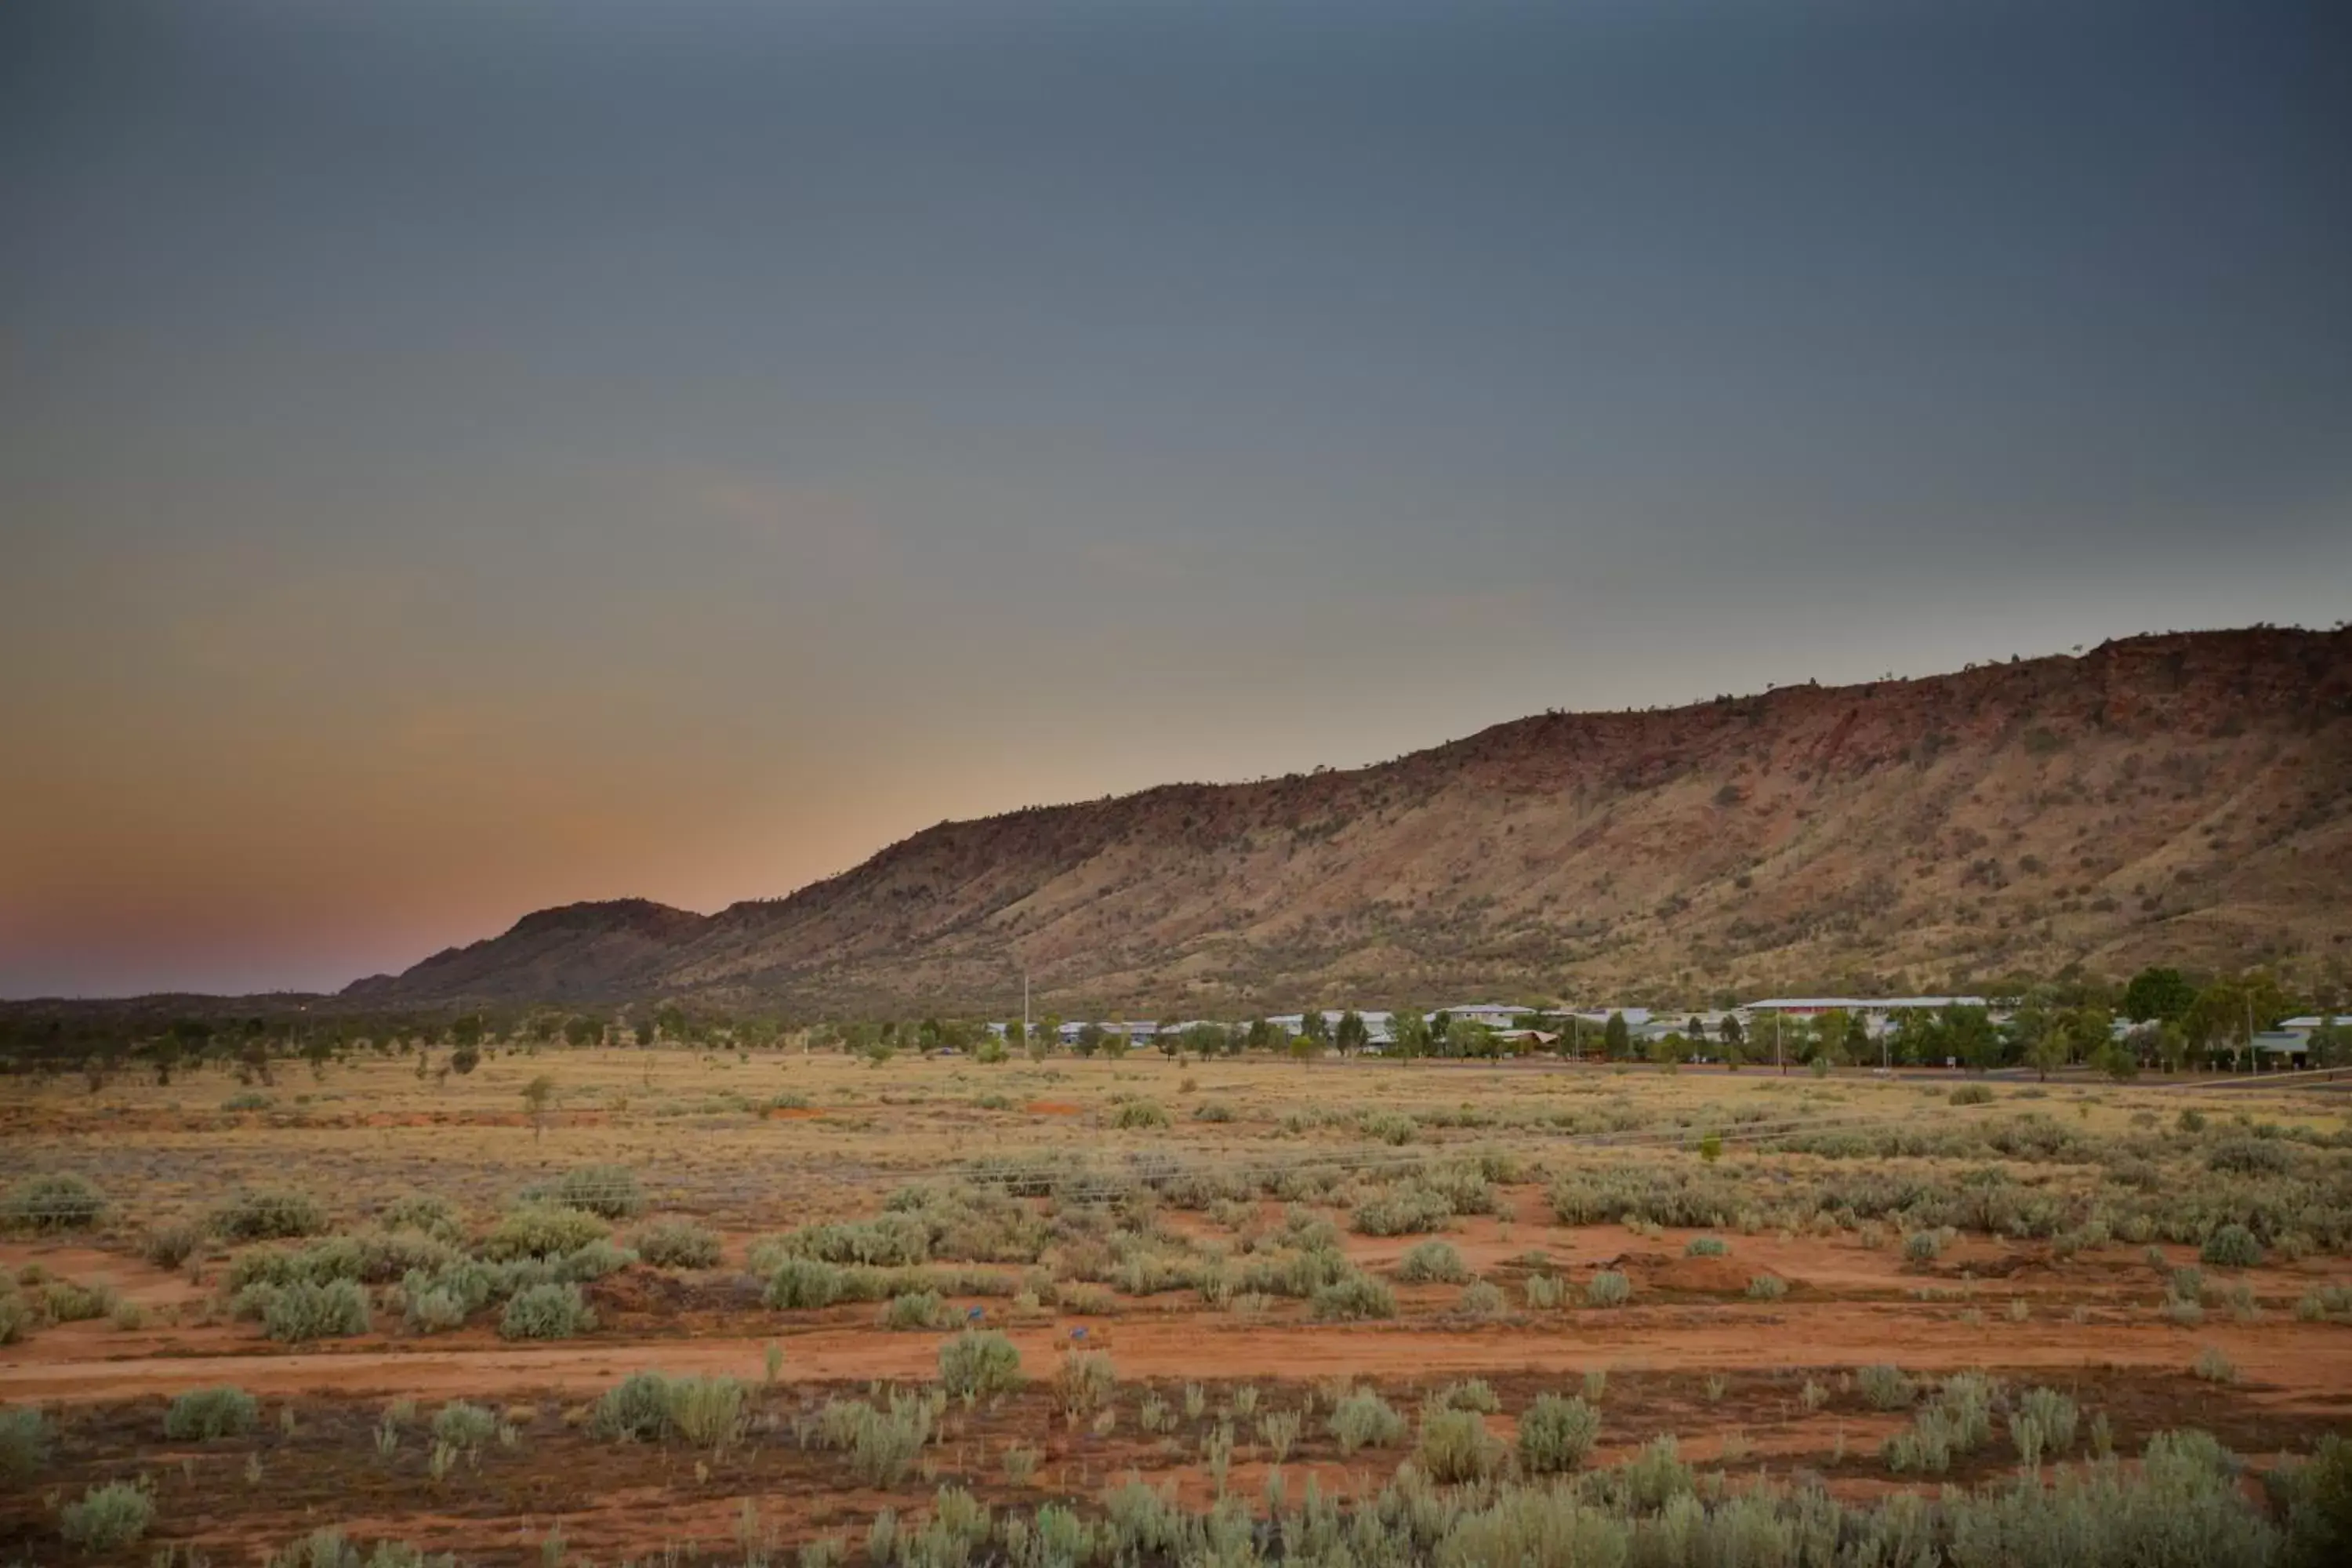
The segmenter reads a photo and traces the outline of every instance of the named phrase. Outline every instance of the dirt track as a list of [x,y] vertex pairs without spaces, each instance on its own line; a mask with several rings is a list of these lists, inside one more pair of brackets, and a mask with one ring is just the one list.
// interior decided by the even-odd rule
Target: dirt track
[[[1365,1377],[1386,1381],[1467,1373],[1830,1367],[1888,1362],[1925,1373],[1990,1364],[2056,1375],[2070,1369],[2181,1372],[2204,1345],[2219,1345],[2269,1404],[2316,1413],[2352,1412],[2352,1333],[2338,1326],[2275,1321],[2178,1329],[2155,1324],[1924,1321],[1916,1309],[1832,1303],[1798,1309],[1670,1307],[1583,1314],[1552,1322],[1448,1330],[1420,1326],[1239,1326],[1219,1317],[1192,1314],[1094,1325],[1087,1342],[1111,1350],[1122,1376],[1150,1378]],[[935,1373],[938,1335],[826,1326],[796,1333],[566,1344],[543,1348],[424,1343],[319,1352],[163,1354],[136,1360],[16,1355],[0,1365],[0,1397],[92,1403],[225,1383],[275,1394],[438,1396],[538,1389],[592,1394],[637,1368],[756,1375],[771,1339],[784,1345],[789,1377],[801,1383],[923,1377]],[[1057,1328],[1011,1331],[1029,1367],[1045,1369],[1068,1337]],[[1810,1347],[1810,1353],[1780,1363],[1775,1344]]]

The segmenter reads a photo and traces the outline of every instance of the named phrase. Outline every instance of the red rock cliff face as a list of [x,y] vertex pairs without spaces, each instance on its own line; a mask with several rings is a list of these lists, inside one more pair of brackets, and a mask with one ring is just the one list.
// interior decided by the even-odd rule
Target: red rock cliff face
[[2264,630],[2135,637],[2088,653],[1849,688],[1794,688],[1671,710],[1530,717],[1376,767],[1239,785],[1186,785],[930,828],[828,882],[709,917],[636,911],[578,933],[526,926],[382,984],[386,1001],[468,994],[582,999],[679,991],[797,1010],[1004,1007],[1027,964],[1043,1007],[1228,1014],[1321,999],[1437,1001],[1461,994],[1688,997],[1721,989],[1880,984],[1906,986],[2076,963],[2118,974],[2156,960],[2213,967],[2280,961],[2322,974],[2352,960],[2352,635]]

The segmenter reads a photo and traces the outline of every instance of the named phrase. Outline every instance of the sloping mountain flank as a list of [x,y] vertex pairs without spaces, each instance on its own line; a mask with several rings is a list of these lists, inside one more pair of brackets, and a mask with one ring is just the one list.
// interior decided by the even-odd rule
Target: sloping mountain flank
[[2352,633],[2262,629],[2131,637],[2080,656],[2022,660],[1923,679],[1788,689],[1672,710],[1529,717],[1381,765],[1234,785],[1186,785],[935,826],[783,900],[740,904],[708,918],[640,902],[555,910],[367,988],[369,1001],[425,1004],[473,998],[587,1003],[673,994],[793,1013],[1004,1010],[1028,968],[1039,1011],[1226,1015],[1322,1001],[1431,1003],[1466,997],[1684,999],[1726,991],[1918,986],[2074,964],[2117,975],[2154,961],[2218,968],[2268,961],[2341,973],[2352,954]]

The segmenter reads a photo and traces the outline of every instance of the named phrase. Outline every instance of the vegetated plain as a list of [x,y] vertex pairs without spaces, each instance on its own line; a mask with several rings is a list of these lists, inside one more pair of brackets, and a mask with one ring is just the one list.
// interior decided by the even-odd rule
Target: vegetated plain
[[468,1078],[426,1079],[398,1058],[279,1074],[265,1089],[199,1071],[170,1084],[16,1084],[0,1115],[8,1226],[0,1301],[0,1561],[123,1563],[544,1563],[1619,1562],[2159,1561],[2155,1530],[2210,1563],[2331,1551],[2347,1456],[2327,1442],[2352,1405],[2352,1104],[2330,1088],[2001,1083],[1955,1101],[1956,1079],[1671,1072],[1555,1064],[901,1058],[876,1065],[825,1052],[496,1051]]

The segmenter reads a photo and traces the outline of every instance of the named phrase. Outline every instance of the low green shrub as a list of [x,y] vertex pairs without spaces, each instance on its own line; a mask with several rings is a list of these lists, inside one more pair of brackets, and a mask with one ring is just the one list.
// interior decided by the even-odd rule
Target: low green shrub
[[1482,1418],[1475,1411],[1429,1409],[1423,1413],[1414,1458],[1419,1468],[1433,1481],[1448,1485],[1487,1480],[1499,1472],[1507,1456],[1504,1446],[1488,1432]]
[[1523,1283],[1523,1291],[1529,1309],[1549,1310],[1560,1307],[1566,1300],[1567,1283],[1558,1276],[1537,1274],[1528,1277]]
[[668,1425],[668,1378],[656,1371],[644,1371],[633,1373],[600,1397],[591,1413],[590,1428],[593,1435],[607,1440],[653,1441],[662,1437]]
[[1423,1233],[1442,1229],[1455,1213],[1452,1200],[1444,1194],[1421,1183],[1402,1184],[1356,1205],[1350,1215],[1350,1227],[1359,1234],[1370,1236],[1396,1236]]
[[1942,1239],[1937,1233],[1930,1231],[1915,1231],[1906,1236],[1903,1246],[1903,1256],[1908,1263],[1927,1263],[1937,1259],[1942,1250]]
[[665,1220],[649,1226],[635,1237],[635,1247],[639,1257],[655,1268],[702,1269],[716,1267],[721,1259],[721,1243],[717,1232],[686,1220]]
[[436,1441],[458,1450],[479,1449],[493,1439],[500,1424],[497,1414],[487,1407],[457,1399],[444,1405],[436,1414],[431,1424],[431,1431]]
[[323,1209],[309,1194],[297,1190],[240,1191],[210,1212],[206,1225],[216,1235],[232,1241],[296,1238],[320,1234],[329,1225]]
[[355,1280],[340,1279],[320,1283],[299,1281],[282,1287],[270,1288],[263,1313],[264,1331],[272,1341],[300,1342],[321,1338],[348,1337],[369,1332],[371,1321],[367,1293]]
[[1995,1097],[1990,1086],[1979,1084],[1957,1086],[1950,1090],[1947,1098],[1949,1103],[1956,1106],[1969,1106],[1991,1103]]
[[1727,1242],[1719,1237],[1703,1236],[1692,1238],[1685,1246],[1685,1255],[1692,1257],[1718,1257],[1727,1255],[1730,1249]]
[[1458,1310],[1466,1315],[1482,1318],[1493,1317],[1501,1313],[1505,1306],[1505,1299],[1500,1289],[1489,1281],[1480,1279],[1473,1281],[1463,1289],[1457,1302]]
[[747,1385],[734,1378],[693,1376],[670,1380],[665,1393],[666,1428],[698,1447],[721,1451],[733,1444],[742,1429]]
[[51,1173],[32,1175],[17,1183],[0,1204],[0,1224],[11,1229],[48,1233],[89,1229],[98,1225],[108,1207],[102,1192],[88,1179],[75,1173]]
[[141,1254],[152,1266],[166,1269],[178,1269],[198,1250],[204,1239],[196,1226],[176,1220],[155,1226],[142,1238]]
[[593,1327],[594,1319],[575,1283],[550,1282],[530,1286],[515,1293],[509,1300],[500,1320],[499,1334],[506,1339],[555,1340],[572,1337]]
[[1594,1274],[1587,1282],[1584,1293],[1586,1302],[1593,1307],[1612,1308],[1624,1304],[1632,1297],[1631,1280],[1622,1272],[1604,1270]]
[[1162,1128],[1171,1125],[1171,1119],[1166,1110],[1155,1101],[1144,1098],[1126,1101],[1118,1105],[1113,1113],[1112,1123],[1116,1128],[1126,1130]]
[[1531,1476],[1570,1472],[1580,1467],[1596,1442],[1600,1427],[1600,1413],[1581,1398],[1541,1394],[1519,1419],[1518,1451],[1522,1468]]
[[1468,1278],[1467,1270],[1457,1249],[1444,1241],[1432,1240],[1417,1244],[1405,1253],[1397,1266],[1397,1279],[1407,1283],[1462,1283]]
[[1916,1399],[1916,1388],[1910,1378],[1895,1366],[1881,1363],[1861,1367],[1855,1373],[1855,1381],[1865,1400],[1873,1408],[1884,1411],[1908,1408]]
[[2206,1238],[2200,1250],[2200,1259],[2205,1264],[2221,1268],[2247,1268],[2258,1267],[2263,1260],[2263,1249],[2252,1232],[2243,1225],[2232,1222],[2217,1226]]
[[188,1391],[176,1396],[167,1408],[163,1425],[165,1437],[174,1441],[209,1441],[249,1433],[259,1422],[259,1405],[255,1396],[236,1386],[224,1385]]
[[937,1291],[926,1289],[892,1296],[887,1303],[880,1319],[883,1327],[892,1330],[928,1330],[944,1326],[948,1319],[946,1301]]
[[129,1547],[143,1538],[152,1520],[152,1497],[145,1488],[123,1480],[89,1488],[79,1500],[65,1505],[59,1515],[59,1531],[68,1543],[92,1552],[114,1552]]
[[495,1223],[478,1248],[481,1257],[493,1262],[532,1257],[561,1257],[609,1237],[609,1226],[596,1215],[580,1208],[533,1204],[509,1210]]
[[0,1483],[15,1489],[30,1480],[47,1462],[50,1447],[49,1424],[40,1409],[9,1405],[0,1407]]
[[586,1165],[568,1173],[546,1190],[525,1194],[529,1200],[554,1206],[583,1211],[612,1220],[627,1219],[643,1211],[645,1201],[642,1186],[635,1172],[627,1167],[610,1163]]
[[1019,1352],[1006,1336],[999,1331],[966,1330],[943,1342],[939,1350],[940,1384],[952,1397],[982,1396],[1017,1389],[1023,1382]]
[[1365,1273],[1349,1273],[1313,1291],[1309,1299],[1311,1315],[1318,1321],[1351,1321],[1394,1318],[1396,1311],[1394,1294],[1384,1283]]
[[1108,1352],[1097,1351],[1064,1352],[1054,1380],[1055,1405],[1068,1415],[1087,1415],[1109,1403],[1116,1390],[1116,1371]]
[[782,1310],[814,1309],[828,1306],[843,1297],[843,1272],[838,1267],[812,1258],[788,1258],[778,1263],[771,1275],[762,1298],[768,1307]]
[[1344,1458],[1363,1447],[1390,1447],[1402,1439],[1406,1429],[1406,1420],[1370,1388],[1358,1387],[1338,1401],[1327,1424]]
[[1762,1300],[1778,1300],[1785,1296],[1788,1289],[1787,1281],[1779,1277],[1769,1274],[1760,1274],[1751,1278],[1747,1288],[1747,1294],[1749,1299]]

